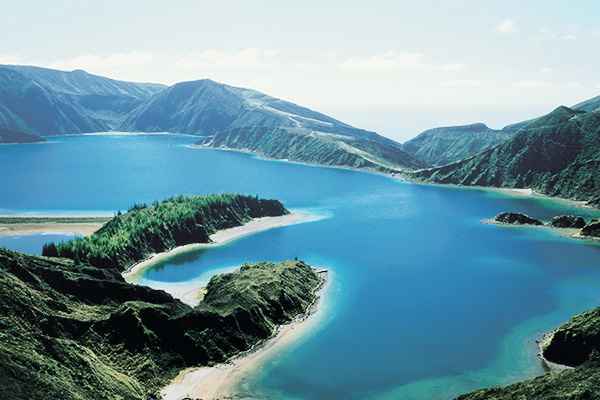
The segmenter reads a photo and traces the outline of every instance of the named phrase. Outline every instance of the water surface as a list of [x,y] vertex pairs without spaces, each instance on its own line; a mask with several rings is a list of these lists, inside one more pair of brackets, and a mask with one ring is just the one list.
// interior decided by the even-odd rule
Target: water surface
[[22,212],[113,213],[140,202],[150,203],[170,196],[238,192],[282,200],[286,207],[320,215],[318,220],[253,234],[219,247],[186,253],[158,264],[144,275],[144,282],[156,287],[168,285],[194,286],[214,272],[233,269],[245,262],[280,261],[297,257],[311,264],[332,269],[336,280],[324,324],[316,333],[273,361],[249,384],[258,393],[284,399],[448,398],[480,387],[510,383],[544,372],[536,356],[535,339],[569,319],[571,315],[598,305],[600,281],[600,247],[560,237],[556,230],[541,228],[519,228],[480,224],[481,220],[505,211],[523,212],[546,221],[557,214],[600,215],[597,211],[572,208],[570,203],[543,198],[510,196],[486,190],[414,185],[394,178],[353,171],[262,160],[247,154],[190,148],[195,139],[188,136],[143,135],[139,136],[77,136],[52,138],[51,143],[0,146],[0,163],[9,173],[0,197],[0,214]]

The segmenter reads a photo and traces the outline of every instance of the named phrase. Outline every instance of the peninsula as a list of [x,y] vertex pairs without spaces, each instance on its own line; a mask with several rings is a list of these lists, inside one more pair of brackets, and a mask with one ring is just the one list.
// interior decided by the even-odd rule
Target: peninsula
[[0,397],[19,399],[39,398],[138,399],[158,398],[158,391],[185,369],[214,365],[250,348],[273,334],[278,326],[305,312],[316,299],[316,291],[322,280],[314,269],[302,261],[269,262],[245,264],[236,272],[214,276],[207,285],[204,299],[194,309],[162,291],[127,283],[120,273],[131,263],[140,260],[150,252],[182,244],[197,238],[209,239],[210,233],[232,226],[239,226],[253,218],[289,213],[280,202],[248,196],[226,195],[173,198],[149,207],[135,206],[127,213],[116,216],[93,235],[58,245],[45,245],[45,253],[56,251],[62,257],[32,256],[9,250],[0,250],[0,306],[4,311],[0,320],[0,336],[4,344],[0,350],[0,381],[5,382],[0,388]]

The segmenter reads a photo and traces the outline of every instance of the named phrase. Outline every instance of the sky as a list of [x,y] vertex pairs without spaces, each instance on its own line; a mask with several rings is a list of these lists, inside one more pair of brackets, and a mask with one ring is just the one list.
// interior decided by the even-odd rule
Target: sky
[[352,125],[403,142],[430,128],[482,122],[495,129],[546,114],[560,105],[571,106],[600,94],[600,0],[514,0],[328,1],[243,0],[237,1],[174,0],[168,1],[145,0],[91,1],[3,0],[0,6],[3,22],[0,26],[0,64],[32,65],[69,71],[77,69],[119,80],[173,84],[178,82],[208,78],[230,85],[251,88],[313,109]]

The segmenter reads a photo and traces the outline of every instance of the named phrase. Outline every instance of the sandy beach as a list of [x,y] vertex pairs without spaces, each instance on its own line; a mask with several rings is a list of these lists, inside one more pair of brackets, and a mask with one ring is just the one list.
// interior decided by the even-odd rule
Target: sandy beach
[[218,399],[259,399],[263,398],[252,386],[251,377],[262,375],[272,362],[286,352],[290,351],[306,337],[316,332],[316,328],[321,325],[326,316],[328,289],[331,285],[331,272],[319,271],[324,283],[318,288],[316,301],[306,313],[297,317],[290,323],[280,326],[271,338],[258,344],[248,351],[243,353],[224,363],[216,366],[182,371],[176,379],[161,391],[161,395],[164,400],[180,400],[186,398],[196,398],[205,400]]
[[101,227],[102,227],[103,223],[73,223],[51,222],[46,222],[42,223],[22,223],[0,224],[0,235],[34,234],[37,233],[72,233],[86,236],[90,235]]
[[130,267],[122,274],[125,280],[129,282],[134,282],[140,275],[142,271],[158,261],[172,257],[173,255],[197,249],[222,245],[243,236],[270,229],[294,224],[306,221],[309,218],[307,214],[296,212],[292,212],[284,216],[272,217],[267,217],[255,219],[241,226],[236,227],[219,231],[210,236],[212,243],[196,243],[177,247],[166,252],[151,255],[148,259]]

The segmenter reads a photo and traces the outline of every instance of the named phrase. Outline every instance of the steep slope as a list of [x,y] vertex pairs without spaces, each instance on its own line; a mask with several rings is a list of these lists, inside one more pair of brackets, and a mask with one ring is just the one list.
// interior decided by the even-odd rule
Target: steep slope
[[140,100],[155,92],[165,89],[163,85],[134,83],[117,81],[89,74],[83,71],[65,72],[42,68],[25,66],[0,66],[0,125],[11,129],[44,136],[49,135],[94,132],[113,130],[119,125],[123,115],[138,105]]
[[462,126],[444,127],[431,129],[424,132],[403,144],[402,149],[409,153],[420,157],[432,166],[436,166],[445,165],[454,162],[472,155],[486,148],[490,147],[507,139],[516,132],[511,126],[501,130],[496,130],[488,128],[485,124],[479,123],[470,125]]
[[179,83],[149,98],[126,118],[120,129],[127,131],[160,132],[173,132],[207,136],[237,128],[260,127],[292,127],[342,135],[360,139],[367,139],[394,145],[398,144],[373,132],[357,129],[318,112],[275,98],[253,90],[225,85],[208,79]]
[[561,372],[548,372],[541,376],[505,387],[497,387],[479,390],[459,397],[460,400],[507,399],[600,399],[598,388],[600,384],[600,307],[575,316],[567,323],[562,326],[543,344],[542,353],[545,359],[552,362],[575,367]]
[[35,134],[28,134],[24,132],[12,130],[0,126],[0,143],[26,143],[43,142],[46,140]]
[[405,174],[409,179],[434,183],[519,188],[531,188],[543,194],[588,201],[593,204],[600,204],[600,112],[575,111],[566,107],[559,107],[555,111],[528,124],[508,140],[467,159],[446,166]]
[[403,151],[399,147],[378,141],[359,139],[343,135],[316,131],[300,128],[278,128],[253,127],[249,128],[239,128],[217,133],[213,136],[199,141],[195,144],[202,147],[225,149],[229,149],[252,152],[268,158],[294,161],[310,164],[353,168],[386,173],[391,173],[409,169],[423,168],[427,165],[417,158]]
[[116,271],[75,264],[70,260],[32,256],[0,249],[0,399],[140,399],[156,398],[155,393],[177,375],[181,369],[221,362],[270,336],[276,326],[305,311],[315,298],[314,292],[320,281],[315,271],[302,262],[245,264],[239,272],[213,277],[207,287],[204,300],[193,309],[164,292],[126,283]]

